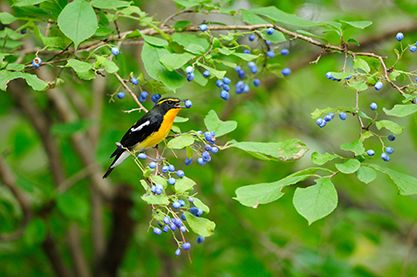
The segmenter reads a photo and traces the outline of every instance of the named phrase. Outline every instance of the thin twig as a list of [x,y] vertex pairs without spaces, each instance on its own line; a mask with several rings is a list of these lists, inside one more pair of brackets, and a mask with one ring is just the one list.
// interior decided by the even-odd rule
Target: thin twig
[[145,111],[147,113],[148,111],[140,102],[136,96],[127,85],[119,75],[118,75],[116,71],[114,74],[116,77],[127,91],[128,91],[135,101],[139,106],[141,110]]

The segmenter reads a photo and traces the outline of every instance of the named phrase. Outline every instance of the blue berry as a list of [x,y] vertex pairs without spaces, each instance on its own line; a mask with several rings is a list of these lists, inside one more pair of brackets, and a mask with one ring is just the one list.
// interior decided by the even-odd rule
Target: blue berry
[[410,50],[411,52],[415,52],[417,49],[417,47],[415,45],[411,45],[413,46],[410,46]]
[[203,214],[203,210],[202,209],[198,209],[197,214],[195,215],[199,216]]
[[162,185],[158,183],[158,184],[155,185],[155,186],[157,190],[161,190],[162,191],[163,190],[163,186]]
[[175,255],[178,256],[181,254],[181,250],[179,249],[178,248],[175,252]]
[[289,54],[289,50],[287,49],[282,49],[281,51],[281,55],[285,56]]
[[324,120],[328,122],[332,120],[332,116],[330,115],[326,115],[325,117],[324,115]]
[[32,63],[33,67],[38,68],[39,68],[39,67],[42,62],[42,60],[38,57],[37,57],[33,59]]
[[229,93],[227,91],[223,90],[222,90],[220,94],[220,97],[225,100],[228,100],[229,98]]
[[275,57],[275,53],[272,51],[267,51],[266,54],[269,58],[271,58]]
[[153,95],[152,96],[151,98],[154,103],[157,103],[161,97],[161,94],[158,93]]
[[155,185],[152,185],[151,188],[151,192],[155,193],[156,192],[156,188]]
[[196,207],[191,207],[190,209],[190,213],[196,216],[198,212],[198,208]]
[[194,79],[195,76],[194,73],[190,73],[192,74],[188,74],[187,77],[187,81],[190,82]]
[[163,232],[166,233],[169,231],[169,228],[166,224],[163,228]]
[[326,75],[325,75],[327,79],[332,79],[333,77],[331,74],[331,72],[327,72]]
[[180,229],[180,231],[184,233],[185,231],[186,233],[186,227],[185,226],[181,226]]
[[163,219],[164,224],[169,224],[170,222],[170,220],[168,216],[165,216]]
[[223,82],[221,80],[217,80],[216,82],[216,86],[218,87],[222,87],[223,86]]
[[184,242],[182,246],[184,250],[189,250],[191,248],[191,244],[189,242],[185,242],[185,244]]
[[400,32],[396,34],[396,38],[398,41],[402,41],[404,37],[403,33]]
[[192,104],[191,100],[187,99],[184,103],[184,104],[186,108],[190,108],[192,105]]
[[173,208],[175,209],[179,209],[181,206],[179,202],[177,201],[176,201],[172,203]]
[[270,27],[266,30],[266,32],[268,35],[272,35],[274,32],[274,28]]
[[381,81],[378,81],[374,86],[375,89],[378,90],[382,89],[383,85]]
[[174,218],[172,222],[178,227],[182,226],[183,225],[181,220],[178,218]]
[[385,149],[387,154],[391,154],[394,153],[394,149],[391,147],[386,147],[386,149]]
[[245,71],[244,70],[240,70],[238,73],[239,78],[243,79],[245,76]]
[[347,116],[346,113],[342,112],[341,113],[340,111],[339,116],[341,120],[346,120]]
[[204,151],[202,154],[202,157],[205,162],[209,162],[208,161],[210,158],[210,153],[208,151]]
[[178,170],[176,173],[178,177],[183,178],[184,176],[184,171],[182,170]]
[[373,103],[370,104],[371,111],[372,110],[376,110],[377,108],[377,104],[373,102]]
[[192,158],[187,158],[185,161],[185,165],[187,165],[187,166],[191,164],[192,164],[193,160]]
[[285,76],[287,76],[291,74],[291,70],[289,68],[285,68],[282,70],[282,74]]
[[242,69],[241,68],[240,66],[236,66],[234,70],[237,72],[238,72]]
[[243,90],[244,93],[248,93],[250,89],[248,85],[246,84],[245,83]]
[[316,121],[316,124],[320,126],[323,122],[324,120],[322,118],[318,118]]
[[186,74],[189,74],[193,73],[194,69],[192,66],[187,66],[185,70]]
[[184,213],[181,214],[181,219],[184,221],[186,221],[186,218]]
[[207,145],[205,145],[204,149],[207,151],[211,151],[212,147],[212,145],[211,147],[208,143]]
[[194,202],[194,198],[193,197],[189,197],[188,200],[191,204],[192,203]]
[[26,34],[27,32],[27,30],[25,29],[23,29],[19,32],[22,34]]
[[157,164],[156,163],[152,161],[152,162],[149,163],[149,167],[152,169],[156,168]]
[[332,120],[335,116],[335,113],[334,112],[332,113],[327,114],[332,117],[331,118]]
[[249,49],[245,49],[243,52],[243,53],[248,54],[250,54],[250,50]]
[[227,85],[231,83],[231,81],[228,77],[224,77],[223,79],[223,83]]
[[265,42],[269,47],[271,45],[271,41],[265,41]]
[[183,200],[178,200],[178,201],[182,207],[183,206],[185,205],[185,201]]
[[352,75],[350,75],[344,79],[348,80],[352,78]]
[[321,124],[319,126],[320,128],[324,128],[322,127],[326,126],[327,123],[324,119]]
[[163,173],[167,173],[168,171],[168,166],[164,165],[161,170],[162,170]]
[[161,229],[157,227],[156,226],[153,230],[153,232],[157,235],[161,235],[162,233]]
[[205,238],[199,235],[197,239],[197,243],[200,244],[204,242],[205,240]]
[[138,153],[138,158],[141,159],[146,159],[147,157],[148,156],[144,153],[140,153],[139,155]]
[[212,147],[211,150],[211,152],[215,154],[216,153],[220,150],[216,147]]
[[254,66],[250,68],[252,74],[253,74],[257,73],[258,69],[257,66]]
[[205,78],[209,77],[210,73],[210,71],[209,70],[205,70],[203,73],[203,75]]
[[139,97],[139,101],[141,102],[145,102],[148,96],[148,93],[146,91],[142,91]]
[[155,189],[155,193],[158,195],[161,195],[162,194],[162,190],[158,189]]
[[171,222],[169,225],[171,230],[174,231],[176,231],[177,227],[176,224]]
[[211,132],[208,131],[204,133],[205,138],[207,141],[211,141],[211,140],[213,136],[212,136]]
[[124,92],[118,92],[117,96],[119,99],[123,99],[125,96]]
[[253,82],[253,83],[257,88],[260,84],[260,80],[258,79],[254,79]]
[[175,170],[175,166],[171,164],[169,166],[169,170],[170,172],[174,172]]
[[255,35],[254,34],[250,34],[249,36],[249,40],[252,41],[256,40],[255,39]]
[[203,166],[207,163],[202,159],[204,158],[198,158],[197,162],[199,162],[197,163]]
[[118,48],[114,47],[111,48],[111,53],[116,56],[120,53]]
[[230,87],[227,85],[225,84],[222,86],[223,90],[224,90],[228,92],[230,91]]
[[390,157],[386,154],[388,153],[383,152],[381,155],[381,159],[387,162],[390,161]]
[[368,149],[366,153],[368,154],[366,155],[373,156],[375,155],[375,151],[371,149],[369,149],[369,151]]
[[250,68],[256,66],[256,65],[253,61],[249,61],[251,62],[248,62],[248,67]]
[[168,179],[168,183],[171,185],[175,185],[176,181],[175,179],[171,177],[171,178]]
[[132,77],[130,81],[131,81],[132,84],[137,85],[138,85],[138,80],[136,78]]
[[394,135],[390,134],[392,135],[388,135],[388,140],[390,141],[394,141],[396,139],[395,135]]
[[200,30],[204,32],[205,31],[207,31],[208,27],[206,24],[201,24],[199,27]]

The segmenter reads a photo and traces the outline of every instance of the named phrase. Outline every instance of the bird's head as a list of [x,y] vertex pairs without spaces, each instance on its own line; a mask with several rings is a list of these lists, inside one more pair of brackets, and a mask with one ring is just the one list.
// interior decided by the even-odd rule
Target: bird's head
[[165,111],[167,111],[173,109],[178,109],[187,108],[183,105],[182,104],[187,100],[183,100],[173,97],[169,97],[167,98],[163,98],[158,101],[155,106],[156,107]]

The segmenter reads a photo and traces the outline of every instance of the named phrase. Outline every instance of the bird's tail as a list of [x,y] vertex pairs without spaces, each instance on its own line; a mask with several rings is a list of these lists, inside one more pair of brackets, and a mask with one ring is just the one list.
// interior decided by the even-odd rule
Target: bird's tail
[[122,162],[130,155],[128,151],[127,151],[122,148],[117,148],[113,153],[111,157],[116,156],[114,160],[110,166],[107,171],[104,175],[103,178],[107,178],[114,168]]

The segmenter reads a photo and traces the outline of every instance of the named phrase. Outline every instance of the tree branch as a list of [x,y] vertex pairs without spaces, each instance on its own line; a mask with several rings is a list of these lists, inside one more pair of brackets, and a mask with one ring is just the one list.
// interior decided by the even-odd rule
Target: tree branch
[[60,277],[70,277],[73,275],[72,274],[65,264],[60,253],[58,249],[58,246],[50,231],[48,230],[45,241],[42,243],[42,247],[45,253],[49,259],[56,275]]

